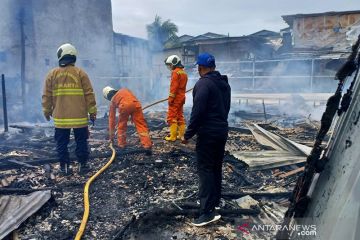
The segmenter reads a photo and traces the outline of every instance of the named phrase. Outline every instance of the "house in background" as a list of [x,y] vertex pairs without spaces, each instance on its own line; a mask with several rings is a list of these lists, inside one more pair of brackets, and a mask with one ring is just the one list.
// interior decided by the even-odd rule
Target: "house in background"
[[[289,55],[318,56],[326,54],[341,53],[349,51],[355,37],[360,33],[359,29],[360,25],[360,10],[355,11],[329,12],[322,13],[302,14],[288,15],[282,16],[283,20],[289,25],[289,29],[284,29],[283,33],[284,39],[284,46],[292,46],[292,48],[285,51],[281,51],[282,54]],[[291,38],[288,37],[290,34]]]
[[232,61],[249,60],[254,58],[261,59],[270,59],[276,50],[281,44],[281,37],[279,33],[266,30],[262,30],[253,34],[245,36],[235,37],[219,34],[209,32],[194,37],[187,35],[180,36],[177,44],[172,47],[165,47],[163,51],[155,54],[153,63],[162,63],[166,56],[174,54],[179,55],[185,65],[193,64],[196,60],[197,55],[202,52],[209,52],[216,56],[217,61]]

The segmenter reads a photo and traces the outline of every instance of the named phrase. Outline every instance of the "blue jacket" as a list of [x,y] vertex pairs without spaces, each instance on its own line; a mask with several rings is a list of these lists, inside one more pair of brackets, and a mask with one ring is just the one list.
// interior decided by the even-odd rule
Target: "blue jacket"
[[217,71],[212,71],[199,79],[194,88],[193,93],[193,106],[191,114],[190,122],[186,131],[184,138],[188,139],[192,138],[196,134],[201,135],[218,136],[222,136],[228,133],[228,114],[230,109],[231,99],[231,89],[228,83],[228,79],[226,75],[222,75]]

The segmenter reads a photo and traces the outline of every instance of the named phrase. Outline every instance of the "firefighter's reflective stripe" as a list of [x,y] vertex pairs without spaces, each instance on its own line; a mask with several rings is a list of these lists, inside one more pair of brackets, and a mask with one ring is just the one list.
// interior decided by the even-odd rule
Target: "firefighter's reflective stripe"
[[64,119],[54,118],[54,121],[55,125],[60,126],[81,125],[87,125],[88,123],[88,118],[80,118]]
[[169,96],[174,98],[176,95],[177,94],[169,93]]
[[97,112],[97,110],[96,106],[92,106],[94,107],[90,107],[88,111],[90,114]]
[[185,74],[186,76],[186,72],[182,70],[180,70],[176,72],[177,74],[182,75],[180,74]]
[[53,96],[58,96],[71,95],[80,96],[84,96],[84,92],[83,89],[79,88],[59,88],[61,89],[57,89],[53,90]]

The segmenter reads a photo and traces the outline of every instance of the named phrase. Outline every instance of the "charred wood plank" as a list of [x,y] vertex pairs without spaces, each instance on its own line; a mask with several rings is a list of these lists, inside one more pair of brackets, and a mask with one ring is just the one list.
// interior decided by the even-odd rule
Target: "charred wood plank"
[[136,220],[136,219],[135,215],[133,215],[129,222],[119,231],[116,232],[113,237],[112,240],[119,240],[123,239],[124,235],[124,234],[128,228],[132,225],[133,225]]
[[225,199],[235,199],[243,197],[247,195],[251,196],[252,198],[256,199],[264,197],[270,198],[285,197],[290,197],[292,192],[288,191],[286,192],[273,192],[275,193],[269,192],[238,192],[236,193],[232,192],[222,193],[222,197]]
[[256,185],[253,182],[249,181],[247,177],[240,171],[235,168],[232,164],[228,163],[226,163],[227,165],[231,170],[234,173],[242,179],[242,180],[245,184],[246,185]]
[[37,167],[32,165],[24,162],[19,161],[12,159],[8,160],[9,162],[17,164],[23,166],[30,168],[39,168]]
[[[180,204],[179,206],[184,210],[177,209],[179,208],[163,207],[160,208],[156,207],[141,214],[138,219],[134,220],[134,216],[126,225],[126,226],[117,233],[115,235],[112,239],[115,240],[119,240],[124,239],[127,230],[137,227],[141,227],[143,225],[154,224],[154,222],[159,221],[165,218],[166,219],[172,217],[179,216],[194,217],[199,214],[199,206],[195,204]],[[239,209],[221,209],[217,211],[223,216],[230,216],[235,215],[233,216],[246,215],[258,215],[261,211],[258,209],[243,209],[237,208]]]
[[305,170],[305,169],[304,165],[303,167],[298,168],[294,170],[287,172],[278,176],[281,178],[286,178],[290,176],[294,175]]
[[248,128],[232,127],[228,127],[229,131],[232,131],[241,133],[246,134],[250,134],[248,135],[252,134],[250,130]]
[[[260,210],[256,208],[257,209],[246,209],[238,208],[226,209],[220,208],[217,212],[222,215],[225,216],[238,214],[249,215],[256,215],[260,213]],[[183,209],[187,209],[185,210],[192,209],[199,209],[199,205],[195,203],[191,202],[186,202],[178,205]]]
[[[47,159],[36,159],[24,161],[21,162],[25,164],[25,165],[21,167],[27,167],[26,164],[33,165],[33,166],[53,163],[57,163],[58,162],[58,158],[49,158]],[[118,150],[117,153],[117,157],[119,157],[132,154],[146,153],[148,151],[144,149],[135,149],[133,150],[128,150],[122,151],[124,150]],[[0,162],[0,170],[19,168],[19,164],[11,162],[7,159],[5,160]],[[90,158],[107,158],[111,157],[111,152],[106,152],[104,153],[94,153],[90,154]]]

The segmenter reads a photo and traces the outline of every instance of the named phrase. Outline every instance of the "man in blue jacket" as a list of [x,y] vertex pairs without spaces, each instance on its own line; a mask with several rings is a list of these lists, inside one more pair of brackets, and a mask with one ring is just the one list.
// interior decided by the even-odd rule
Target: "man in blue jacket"
[[197,137],[196,144],[197,168],[200,182],[199,187],[200,209],[200,216],[191,223],[195,226],[203,226],[211,222],[219,220],[222,216],[215,214],[215,207],[218,207],[220,203],[221,193],[222,165],[228,133],[228,114],[230,109],[231,97],[231,90],[228,81],[227,76],[223,75],[216,71],[215,58],[207,52],[199,55],[197,60],[198,70],[200,77],[195,86],[193,92],[193,106],[189,125],[184,136],[183,144],[186,144],[196,133]]

